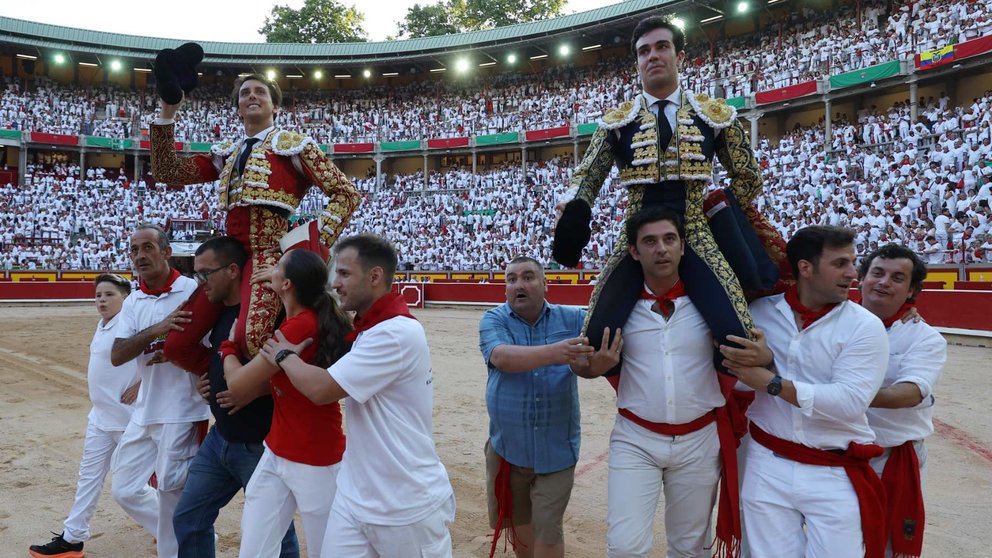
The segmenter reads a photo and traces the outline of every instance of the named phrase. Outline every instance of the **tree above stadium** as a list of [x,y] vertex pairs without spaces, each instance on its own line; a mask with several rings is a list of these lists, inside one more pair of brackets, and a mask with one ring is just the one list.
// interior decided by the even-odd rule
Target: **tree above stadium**
[[363,27],[365,15],[354,7],[345,6],[337,0],[306,0],[303,6],[297,10],[287,6],[274,6],[258,33],[264,34],[268,43],[326,43],[363,42],[367,41],[367,34]]
[[413,38],[447,35],[469,31],[473,31],[547,19],[560,15],[567,0],[443,0],[435,4],[427,5],[416,4],[409,8],[405,20],[398,25],[398,36]]

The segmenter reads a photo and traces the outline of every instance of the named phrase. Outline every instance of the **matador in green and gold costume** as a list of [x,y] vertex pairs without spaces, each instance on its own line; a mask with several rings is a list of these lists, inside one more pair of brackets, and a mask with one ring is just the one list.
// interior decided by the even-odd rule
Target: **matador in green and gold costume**
[[[577,191],[574,199],[567,204],[555,234],[555,259],[567,267],[576,265],[587,236],[590,211],[613,165],[619,168],[619,185],[627,189],[627,218],[648,205],[665,206],[685,217],[685,251],[679,271],[689,297],[702,315],[716,340],[724,342],[727,335],[749,337],[754,326],[748,311],[745,291],[765,291],[774,287],[779,278],[779,262],[784,261],[784,245],[779,235],[760,216],[751,204],[762,188],[761,173],[734,107],[721,100],[683,90],[678,97],[675,127],[670,125],[664,133],[644,94],[605,113],[571,181]],[[599,347],[604,327],[622,328],[641,293],[644,280],[640,265],[629,256],[626,232],[621,232],[590,300],[584,331],[593,346]],[[712,192],[714,155],[719,159],[731,179],[729,188]]]

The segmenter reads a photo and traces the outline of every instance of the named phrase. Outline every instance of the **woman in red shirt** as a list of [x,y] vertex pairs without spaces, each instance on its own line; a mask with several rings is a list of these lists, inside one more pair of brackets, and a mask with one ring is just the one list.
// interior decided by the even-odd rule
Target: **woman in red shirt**
[[[274,557],[279,555],[282,539],[296,511],[300,512],[310,556],[319,556],[331,506],[336,492],[336,478],[345,447],[340,404],[316,405],[294,387],[285,373],[265,360],[260,354],[243,366],[234,343],[225,342],[221,350],[224,356],[224,367],[234,413],[240,405],[271,391],[274,402],[273,418],[270,431],[265,440],[265,451],[246,488],[240,556],[245,558]],[[285,319],[277,329],[294,344],[312,340],[299,356],[305,361],[321,367],[329,367],[347,351],[349,345],[343,337],[352,329],[350,320],[327,290],[328,267],[317,254],[302,250],[290,250],[270,272],[270,288],[282,301]]]

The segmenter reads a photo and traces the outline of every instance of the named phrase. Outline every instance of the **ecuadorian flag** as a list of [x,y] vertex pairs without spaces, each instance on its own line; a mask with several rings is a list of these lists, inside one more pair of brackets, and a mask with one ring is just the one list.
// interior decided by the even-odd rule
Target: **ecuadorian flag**
[[917,67],[923,69],[927,69],[948,63],[954,60],[955,56],[955,45],[951,44],[938,49],[922,52],[917,55]]

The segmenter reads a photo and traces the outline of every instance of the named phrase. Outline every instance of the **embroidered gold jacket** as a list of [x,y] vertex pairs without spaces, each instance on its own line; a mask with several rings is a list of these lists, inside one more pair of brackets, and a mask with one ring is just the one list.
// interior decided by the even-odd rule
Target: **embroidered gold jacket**
[[[684,212],[686,242],[718,279],[731,303],[745,332],[754,327],[740,283],[715,241],[703,208],[707,190],[712,182],[712,158],[717,156],[731,178],[730,188],[743,208],[749,208],[762,187],[760,170],[734,108],[721,99],[712,99],[704,95],[695,95],[682,90],[682,104],[677,113],[677,123],[668,149],[661,154],[657,120],[642,96],[607,112],[600,122],[583,159],[575,169],[571,185],[577,188],[576,197],[583,199],[592,207],[612,166],[618,166],[620,185],[627,187],[627,218],[631,217],[646,203],[661,203]],[[626,232],[621,229],[614,251],[601,272],[592,296],[584,332],[592,340],[595,334],[587,329],[602,290],[612,283],[611,275],[627,254]],[[640,285],[623,285],[618,288],[638,289]]]
[[677,113],[677,123],[671,143],[665,153],[660,153],[657,119],[642,95],[607,112],[602,118],[583,159],[574,172],[571,185],[578,188],[577,195],[592,206],[611,168],[615,164],[620,172],[620,186],[643,185],[647,188],[669,181],[683,181],[687,189],[706,189],[712,181],[712,159],[715,154],[730,175],[730,188],[743,206],[749,205],[762,188],[760,169],[751,151],[743,128],[736,116],[736,110],[723,99],[711,99],[705,95],[695,95],[682,90],[682,104]]
[[[226,142],[213,146],[210,155],[179,156],[174,149],[174,124],[158,125],[152,124],[150,129],[152,174],[158,180],[172,186],[209,182],[219,180],[219,200],[221,208],[228,209],[240,206],[267,206],[293,214],[311,185],[317,186],[331,199],[317,218],[321,244],[330,247],[340,234],[360,201],[360,195],[351,182],[324,154],[313,139],[290,131],[275,129],[253,147],[242,175],[238,176],[235,167],[244,140]],[[223,163],[219,172],[215,165],[215,157]]]

